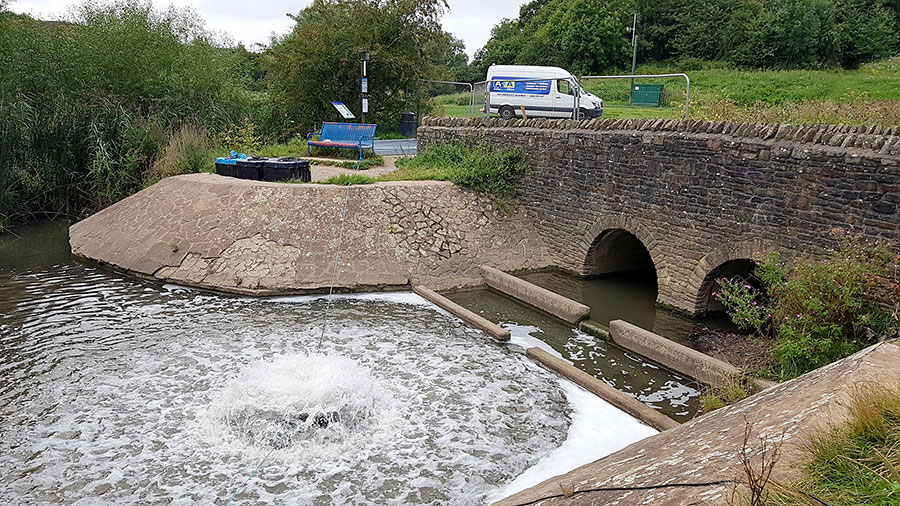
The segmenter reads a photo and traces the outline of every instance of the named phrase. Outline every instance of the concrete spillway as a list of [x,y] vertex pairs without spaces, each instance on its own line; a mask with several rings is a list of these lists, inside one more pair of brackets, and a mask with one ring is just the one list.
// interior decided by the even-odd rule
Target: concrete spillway
[[[346,186],[270,183],[240,180],[208,174],[195,174],[168,178],[72,226],[69,235],[74,254],[136,274],[170,282],[232,292],[262,295],[319,291],[330,286]],[[445,182],[399,182],[357,186],[351,189],[337,288],[357,291],[405,287],[410,283],[423,283],[436,289],[482,283],[478,267],[485,262],[505,270],[546,267],[550,262],[546,247],[522,215],[499,215],[488,199]]]

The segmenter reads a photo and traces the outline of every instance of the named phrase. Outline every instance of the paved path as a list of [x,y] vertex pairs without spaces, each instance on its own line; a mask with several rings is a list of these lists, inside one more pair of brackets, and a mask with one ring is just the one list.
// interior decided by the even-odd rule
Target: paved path
[[384,155],[415,155],[417,150],[417,139],[397,139],[393,140],[375,140],[375,150],[377,154]]

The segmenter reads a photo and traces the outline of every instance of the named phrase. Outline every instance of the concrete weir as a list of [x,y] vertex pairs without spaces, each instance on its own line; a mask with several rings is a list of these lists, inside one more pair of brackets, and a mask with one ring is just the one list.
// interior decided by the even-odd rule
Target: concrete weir
[[590,315],[590,307],[571,300],[563,296],[492,267],[483,264],[481,268],[481,273],[487,285],[516,299],[526,303],[573,324],[577,323]]
[[[708,482],[726,480],[740,480],[740,456],[745,428],[749,425],[751,432],[749,451],[754,455],[761,450],[759,437],[768,437],[769,443],[785,438],[771,478],[775,482],[787,484],[800,477],[802,465],[810,457],[805,449],[810,437],[846,420],[848,415],[848,401],[856,389],[873,385],[895,385],[900,383],[900,347],[897,340],[874,345],[851,356],[790,381],[774,386],[743,400],[642,440],[608,456],[551,479],[497,502],[496,506],[537,503],[543,497],[558,496],[539,503],[546,506],[555,505],[629,504],[639,505],[726,505],[740,503],[730,500],[732,486],[725,484],[686,489],[681,487],[626,490],[630,487],[649,487],[671,483]],[[578,491],[600,487],[624,489],[578,494]],[[559,497],[561,487],[576,491],[573,497]]]
[[[142,276],[191,286],[256,295],[321,292],[330,286],[347,187],[331,185],[272,183],[234,179],[211,174],[194,174],[168,178],[70,227],[70,242],[75,255]],[[547,248],[523,215],[499,215],[488,199],[445,182],[422,182],[376,183],[351,187],[336,288],[346,291],[408,289],[411,282],[424,284],[438,290],[481,283],[480,265],[486,262],[504,269],[541,268],[551,264]]]
[[419,286],[414,286],[412,291],[449,312],[476,328],[481,330],[493,338],[498,341],[509,341],[511,332],[484,318],[427,288]]

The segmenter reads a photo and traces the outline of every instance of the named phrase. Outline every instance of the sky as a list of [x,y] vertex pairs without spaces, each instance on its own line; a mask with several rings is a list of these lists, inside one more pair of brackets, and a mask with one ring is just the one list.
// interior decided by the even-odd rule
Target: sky
[[[293,14],[310,4],[310,0],[152,0],[157,7],[164,8],[168,5],[191,6],[204,18],[209,29],[228,33],[233,40],[241,42],[248,48],[255,43],[268,43],[271,33],[282,34],[288,32],[294,22],[285,14]],[[528,0],[448,0],[450,12],[444,15],[443,22],[444,30],[463,40],[469,57],[488,40],[491,28],[503,18],[515,18],[518,14],[519,6]],[[15,12],[28,14],[40,19],[59,19],[66,16],[69,6],[80,1],[76,0],[12,0],[9,8]]]

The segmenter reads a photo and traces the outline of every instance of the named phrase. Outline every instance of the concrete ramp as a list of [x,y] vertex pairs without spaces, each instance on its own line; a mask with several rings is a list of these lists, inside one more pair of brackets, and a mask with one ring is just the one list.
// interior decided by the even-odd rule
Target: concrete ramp
[[[895,340],[874,345],[851,356],[790,381],[774,386],[746,399],[640,441],[608,456],[497,502],[496,506],[510,506],[560,494],[560,484],[575,491],[600,487],[641,487],[669,483],[706,482],[739,478],[738,467],[746,422],[751,425],[753,446],[759,434],[778,438],[784,433],[784,443],[772,476],[773,481],[788,483],[800,477],[802,465],[809,457],[803,448],[807,438],[847,419],[847,403],[854,388],[878,386],[894,389],[900,382],[900,341]],[[718,485],[701,488],[666,488],[639,490],[593,492],[545,501],[542,505],[644,504],[661,505],[729,505],[730,485]]]
[[[237,179],[210,174],[193,174],[167,178],[70,227],[70,243],[74,254],[124,271],[169,282],[224,291],[260,295],[320,292],[330,287],[348,187],[333,185],[273,183]],[[421,283],[438,290],[482,283],[478,266],[487,261],[506,269],[539,268],[551,263],[545,246],[522,214],[500,215],[488,198],[459,188],[448,182],[420,181],[351,186],[336,285],[340,291],[408,289],[410,283]]]

